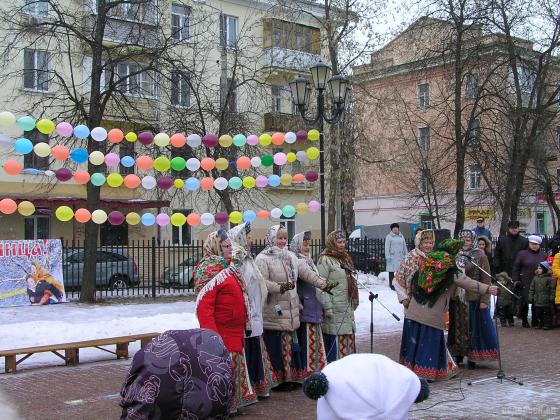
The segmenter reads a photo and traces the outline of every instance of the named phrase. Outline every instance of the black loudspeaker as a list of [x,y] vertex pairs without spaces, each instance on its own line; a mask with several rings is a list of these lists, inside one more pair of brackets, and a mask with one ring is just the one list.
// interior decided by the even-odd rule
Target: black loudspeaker
[[435,238],[435,244],[437,244],[446,239],[452,238],[451,237],[451,233],[449,229],[436,229],[434,230]]

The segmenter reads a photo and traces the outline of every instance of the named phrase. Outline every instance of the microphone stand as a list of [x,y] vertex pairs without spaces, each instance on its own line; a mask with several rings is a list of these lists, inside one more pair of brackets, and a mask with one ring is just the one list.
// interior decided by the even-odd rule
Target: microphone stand
[[[519,385],[523,385],[523,382],[519,380],[515,377],[506,375],[502,367],[501,354],[498,325],[498,317],[494,316],[494,324],[497,338],[498,352],[498,371],[496,375],[491,377],[483,378],[473,381],[467,383],[469,386],[490,381],[497,378],[501,384],[505,380]],[[472,264],[485,274],[489,276],[493,281],[495,283],[508,293],[517,299],[521,297],[517,295],[506,286],[502,284],[493,276],[477,264],[474,260],[472,256],[462,255],[462,256],[467,258]],[[494,305],[494,310],[497,310],[496,304],[497,302],[497,296],[493,298]]]

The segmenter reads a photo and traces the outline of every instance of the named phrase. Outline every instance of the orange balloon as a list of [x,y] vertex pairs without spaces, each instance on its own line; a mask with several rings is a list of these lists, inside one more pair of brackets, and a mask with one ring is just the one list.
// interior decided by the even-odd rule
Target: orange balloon
[[4,171],[8,174],[11,175],[16,175],[20,173],[23,169],[23,165],[19,162],[15,160],[6,160],[3,166]]
[[80,208],[75,211],[74,216],[76,220],[80,223],[84,223],[88,222],[91,218],[91,214],[88,210],[84,208]]
[[121,130],[117,128],[113,128],[107,133],[107,137],[110,142],[115,143],[119,143],[123,140],[124,136],[124,134]]
[[282,145],[284,142],[284,134],[279,132],[275,132],[272,136],[272,144],[275,145]]
[[188,225],[192,226],[196,226],[200,224],[201,218],[199,214],[195,213],[191,213],[186,217]]
[[153,160],[151,157],[143,155],[143,156],[138,157],[136,160],[136,165],[139,169],[144,170],[148,170],[152,168],[153,166]]
[[305,176],[303,174],[299,173],[297,174],[295,174],[292,178],[292,182],[301,182],[305,181]]
[[123,181],[123,182],[126,187],[130,189],[134,189],[138,187],[141,183],[141,179],[136,175],[134,174],[130,174],[126,176],[125,177]]
[[266,210],[259,210],[257,213],[257,217],[260,219],[268,219],[269,217],[269,212]]
[[242,156],[238,158],[236,163],[238,168],[242,170],[246,170],[251,168],[251,160],[250,158],[245,156]]
[[181,133],[176,133],[171,136],[170,141],[170,142],[173,147],[179,148],[183,147],[186,143],[186,137]]
[[53,157],[57,160],[66,160],[69,156],[69,152],[68,148],[62,145],[56,145],[51,149],[51,153]]
[[90,174],[85,170],[78,170],[74,173],[73,177],[74,179],[77,183],[82,185],[87,184],[88,181],[89,183],[90,178]]
[[204,158],[200,161],[200,165],[203,170],[209,171],[215,168],[215,160],[211,158],[207,157],[205,158]]
[[205,177],[200,180],[200,188],[207,191],[212,189],[214,185],[214,181],[212,178],[208,177]]
[[3,198],[5,199],[0,200],[0,212],[6,214],[10,214],[14,213],[17,209],[17,204],[14,200],[7,198]]

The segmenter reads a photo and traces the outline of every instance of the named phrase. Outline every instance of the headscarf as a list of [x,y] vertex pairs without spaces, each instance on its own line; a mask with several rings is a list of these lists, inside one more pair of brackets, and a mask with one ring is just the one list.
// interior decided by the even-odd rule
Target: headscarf
[[472,256],[473,251],[476,249],[476,236],[475,232],[469,229],[464,229],[459,232],[458,236],[458,240],[462,241],[464,243],[464,239],[470,238],[472,242],[471,247],[467,250],[462,250],[462,252],[456,256],[456,262],[459,267],[464,268],[469,263],[467,256]]
[[206,329],[191,329],[166,331],[157,337],[149,344],[135,354],[130,368],[120,393],[121,397],[120,405],[123,409],[121,419],[176,418],[190,418],[227,419],[234,393],[231,357],[218,334]]
[[203,287],[215,276],[229,265],[229,262],[223,257],[223,253],[221,249],[221,242],[226,239],[228,239],[224,230],[220,229],[209,234],[203,245],[204,256],[196,266],[194,274],[195,292],[198,294]]
[[[335,259],[340,263],[344,264],[350,267],[353,267],[353,262],[351,257],[345,249],[343,251],[339,250],[336,243],[337,239],[346,238],[344,231],[339,230],[328,233],[326,240],[326,248],[321,253],[319,257],[319,263],[322,257],[327,256]],[[351,273],[346,272],[348,298],[357,302],[359,299],[359,293],[356,279],[352,275]]]
[[298,258],[306,262],[307,265],[314,271],[318,274],[318,269],[310,256],[302,253],[303,241],[311,239],[311,231],[305,231],[294,235],[289,247],[292,252],[295,253]]
[[222,229],[215,231],[210,233],[204,243],[203,248],[204,256],[210,255],[223,257],[223,253],[220,245],[227,237],[226,232]]
[[273,225],[268,230],[265,238],[266,246],[262,252],[265,255],[276,258],[281,259],[285,268],[289,281],[295,284],[297,280],[297,257],[286,247],[280,249],[277,245],[277,238],[279,231],[286,229],[280,225]]

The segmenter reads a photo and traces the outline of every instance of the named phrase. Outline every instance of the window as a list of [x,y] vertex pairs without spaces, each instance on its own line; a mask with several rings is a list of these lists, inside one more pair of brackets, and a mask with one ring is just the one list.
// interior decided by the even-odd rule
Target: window
[[36,215],[24,218],[24,240],[46,239],[50,239],[49,224],[49,216],[43,215]]
[[301,30],[296,30],[295,35],[295,43],[294,47],[295,50],[302,51],[304,47],[303,42],[303,34]]
[[155,0],[142,1],[118,2],[109,10],[108,16],[115,18],[117,18],[139,22],[154,23],[156,22],[156,9]]
[[419,185],[420,192],[424,194],[428,192],[429,182],[429,170],[423,170],[420,176],[420,180]]
[[283,39],[283,34],[282,21],[275,20],[274,25],[273,42],[273,46],[276,47],[281,47],[282,49],[286,45],[282,45]]
[[428,152],[430,148],[430,128],[428,127],[423,127],[419,128],[419,133],[418,144],[419,146],[421,151]]
[[544,211],[537,211],[536,214],[536,232],[542,234],[547,234],[546,216],[546,212]]
[[468,168],[468,185],[470,189],[480,189],[481,187],[481,178],[482,178],[480,166],[475,164],[476,165],[469,165]]
[[425,108],[429,107],[429,86],[428,82],[423,84],[419,84],[418,87],[418,95],[419,105],[421,108]]
[[237,48],[238,38],[238,17],[227,15],[222,15],[221,28],[221,45],[231,48]]
[[180,41],[187,41],[190,37],[190,8],[183,5],[174,4],[172,5],[171,24],[172,36],[175,40]]
[[24,88],[36,91],[48,92],[50,83],[49,66],[49,53],[46,51],[30,49],[24,49]]
[[422,213],[424,214],[420,214],[420,227],[424,229],[433,229],[434,227],[433,220],[433,216],[428,215],[430,214]]
[[536,79],[536,72],[531,69],[524,66],[518,67],[520,88],[523,93],[532,93]]
[[48,16],[48,1],[30,0],[25,0],[24,12],[31,15],[38,16]]
[[271,107],[272,112],[281,112],[281,88],[278,86],[271,86],[271,87],[272,109]]
[[[124,223],[120,225],[112,225],[109,223],[104,223],[100,225],[100,245],[104,246],[127,245],[129,241],[128,238],[128,224]],[[99,251],[98,253],[98,262],[99,260]]]
[[[126,141],[122,141],[119,145],[119,155],[121,159],[126,156],[134,157],[134,143]],[[126,175],[134,173],[134,165],[130,167],[126,167],[121,164],[119,166],[119,171],[121,175]]]
[[467,140],[470,145],[478,145],[480,142],[480,120],[478,119],[474,119],[469,122],[469,124],[467,136]]
[[[124,62],[113,66],[113,73],[114,71],[113,81],[117,86],[117,90],[124,94],[141,97],[149,97],[154,98],[157,96],[157,92],[154,72],[146,69],[137,63],[128,63]],[[107,68],[105,78],[106,84],[107,86],[111,78],[111,70]]]
[[290,219],[286,218],[282,215],[280,219],[280,223],[279,224],[284,227],[287,231],[288,235],[288,243],[289,243],[295,234],[296,230],[295,219]]
[[189,78],[185,75],[175,71],[171,73],[171,82],[172,86],[171,93],[171,103],[176,106],[189,107],[190,105],[190,95],[191,91],[189,83]]
[[238,95],[237,80],[228,78],[227,81],[226,99],[227,99],[226,107],[227,111],[232,112],[237,112],[238,108]]
[[465,97],[470,99],[474,99],[478,97],[478,84],[479,80],[478,75],[474,74],[467,74],[466,78],[466,82]]
[[[49,156],[41,157],[36,154],[32,152],[24,155],[24,168],[31,168],[41,170],[45,170],[49,169]],[[34,145],[41,142],[49,143],[49,135],[41,133],[36,130],[32,131],[24,132],[24,137],[30,140]]]
[[[181,226],[172,226],[172,243],[176,245],[186,245],[192,243],[192,234],[190,225],[186,223]],[[191,213],[192,210],[178,209],[173,211],[182,213],[186,216]]]

